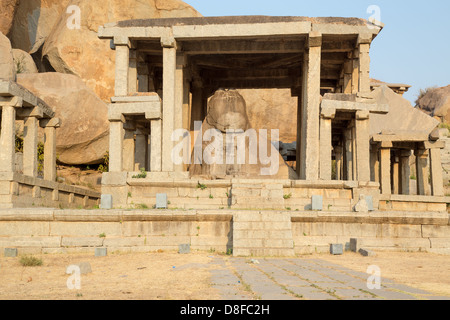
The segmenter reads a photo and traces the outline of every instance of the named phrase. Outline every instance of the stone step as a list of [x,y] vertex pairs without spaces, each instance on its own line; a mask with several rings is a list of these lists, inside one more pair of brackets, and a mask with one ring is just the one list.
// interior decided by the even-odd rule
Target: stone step
[[240,212],[234,216],[233,223],[233,255],[238,256],[295,256],[294,247],[291,218],[290,214],[277,212]]

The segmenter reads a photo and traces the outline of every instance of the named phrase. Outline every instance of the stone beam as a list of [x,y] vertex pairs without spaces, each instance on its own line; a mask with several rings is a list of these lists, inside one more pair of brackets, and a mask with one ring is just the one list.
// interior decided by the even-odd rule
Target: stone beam
[[108,119],[111,121],[122,121],[124,115],[131,116],[144,115],[146,119],[161,119],[162,115],[161,108],[161,102],[145,102],[123,103],[115,103],[109,104],[108,113]]

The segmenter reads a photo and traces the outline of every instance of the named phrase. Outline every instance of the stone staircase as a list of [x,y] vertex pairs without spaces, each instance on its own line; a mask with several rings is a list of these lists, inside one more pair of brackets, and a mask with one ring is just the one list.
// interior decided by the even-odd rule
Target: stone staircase
[[258,257],[270,256],[291,257],[295,256],[293,239],[291,218],[289,214],[271,211],[265,212],[258,212],[252,211],[250,212],[240,211],[234,214],[233,223],[233,255],[246,257],[253,256]]

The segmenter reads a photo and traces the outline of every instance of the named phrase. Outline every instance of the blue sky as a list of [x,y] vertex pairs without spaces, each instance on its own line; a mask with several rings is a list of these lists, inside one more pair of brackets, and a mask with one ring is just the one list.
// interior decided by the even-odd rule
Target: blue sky
[[224,1],[214,0],[184,0],[205,16],[248,15],[294,16],[326,17],[327,16],[369,18],[374,12],[367,13],[368,6],[375,5],[380,8],[381,21],[385,24],[385,28],[373,42],[371,50],[371,77],[390,83],[405,83],[413,86],[405,96],[409,100],[414,102],[420,89],[435,86],[445,86],[450,84],[450,1],[444,0],[413,1],[397,0],[386,1],[344,0],[337,1],[333,0],[314,1],[294,0],[228,0]]

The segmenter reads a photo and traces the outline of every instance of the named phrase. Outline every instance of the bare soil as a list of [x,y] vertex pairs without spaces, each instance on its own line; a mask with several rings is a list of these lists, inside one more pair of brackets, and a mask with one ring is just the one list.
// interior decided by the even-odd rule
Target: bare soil
[[[41,267],[23,267],[19,262],[20,258],[0,258],[0,300],[6,300],[130,300],[221,300],[217,290],[212,287],[210,280],[210,271],[221,267],[211,262],[217,253],[198,252],[182,255],[175,252],[161,252],[151,253],[110,254],[106,257],[97,257],[85,254],[54,254],[34,255],[44,261]],[[450,256],[425,253],[377,253],[377,257],[365,257],[352,253],[346,253],[342,256],[333,256],[326,254],[318,254],[299,257],[302,259],[322,259],[361,272],[366,272],[368,265],[376,265],[380,267],[383,277],[392,279],[399,283],[428,291],[437,295],[450,296]],[[70,276],[66,274],[67,266],[89,261],[93,272],[81,276],[81,290],[68,290],[67,283]],[[222,254],[224,260],[233,258]]]

